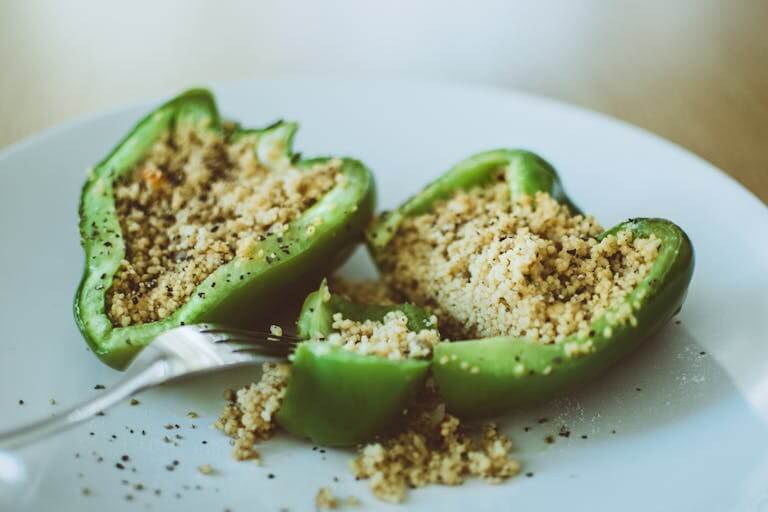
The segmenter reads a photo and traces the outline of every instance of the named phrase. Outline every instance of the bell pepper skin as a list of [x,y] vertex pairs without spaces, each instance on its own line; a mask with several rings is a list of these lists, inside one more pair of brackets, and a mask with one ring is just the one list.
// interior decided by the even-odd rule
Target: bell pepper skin
[[[429,360],[406,359],[394,360],[378,356],[357,354],[321,341],[305,341],[299,345],[292,357],[292,372],[282,405],[277,415],[279,424],[294,435],[309,439],[314,443],[327,446],[349,446],[368,441],[391,425],[403,412],[412,396],[422,387],[430,366]],[[339,312],[346,318],[357,321],[380,320],[390,311],[400,310],[407,316],[409,328],[416,330],[432,327],[429,313],[412,305],[398,305],[390,306],[354,304],[339,296],[331,294],[324,281],[319,290],[311,294],[306,300],[297,323],[299,337],[316,338],[330,334],[333,314]]]
[[292,151],[292,141],[298,125],[281,121],[262,129],[244,129],[237,126],[231,133],[222,127],[213,97],[208,90],[196,89],[181,94],[145,117],[105,159],[91,170],[82,191],[79,211],[81,240],[86,255],[85,270],[75,298],[74,312],[77,325],[94,353],[106,363],[117,369],[123,369],[143,346],[165,330],[179,325],[206,321],[244,327],[253,326],[264,319],[260,313],[276,302],[274,298],[330,272],[348,256],[373,212],[375,200],[375,185],[370,171],[358,160],[342,158],[341,172],[346,178],[290,224],[288,231],[281,237],[271,236],[257,243],[254,254],[261,250],[275,258],[235,258],[215,271],[199,284],[188,301],[168,317],[160,321],[126,327],[114,327],[106,312],[106,296],[125,253],[125,245],[115,207],[113,192],[116,180],[132,170],[161,136],[178,124],[189,123],[199,128],[224,134],[231,142],[247,135],[256,137],[254,149],[260,161],[270,169],[292,163],[302,169],[329,159],[321,158],[299,161]]
[[[592,323],[590,335],[584,338],[573,337],[555,344],[545,344],[509,336],[439,343],[434,352],[432,372],[440,393],[449,411],[467,417],[480,417],[497,415],[516,407],[544,401],[582,385],[597,376],[634,349],[680,310],[693,274],[694,254],[691,242],[683,230],[668,220],[649,218],[629,220],[603,233],[601,237],[630,229],[637,237],[647,237],[653,234],[661,240],[659,254],[646,278],[619,303]],[[367,234],[369,249],[377,262],[405,216],[429,211],[436,200],[449,197],[454,191],[482,184],[498,167],[504,167],[512,198],[543,191],[578,212],[565,194],[555,172],[549,164],[527,151],[497,150],[473,156],[457,165],[394,213],[374,222]]]

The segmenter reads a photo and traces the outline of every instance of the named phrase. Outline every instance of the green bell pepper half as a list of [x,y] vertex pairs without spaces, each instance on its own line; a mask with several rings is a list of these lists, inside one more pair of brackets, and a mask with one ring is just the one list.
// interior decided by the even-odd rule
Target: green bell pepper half
[[74,313],[78,327],[95,354],[112,367],[122,369],[150,341],[165,330],[180,325],[206,321],[251,328],[263,319],[259,312],[269,310],[277,293],[284,297],[288,290],[302,288],[306,294],[304,283],[313,282],[332,270],[348,256],[373,212],[375,200],[375,187],[372,175],[361,161],[343,157],[340,171],[346,179],[337,184],[320,200],[292,222],[282,237],[270,236],[257,244],[255,255],[261,248],[268,258],[235,258],[215,271],[199,284],[189,300],[168,317],[160,321],[125,327],[114,327],[106,312],[106,296],[125,253],[125,244],[115,206],[113,191],[118,179],[131,171],[162,136],[182,124],[190,124],[198,129],[218,132],[233,142],[246,135],[254,139],[254,150],[260,162],[271,170],[288,164],[307,169],[330,158],[302,159],[292,151],[292,143],[298,124],[280,121],[261,129],[247,129],[236,126],[231,130],[223,128],[212,94],[206,90],[194,88],[169,101],[141,120],[114,150],[90,171],[82,191],[79,210],[81,241],[86,257],[84,273],[75,298]]
[[[661,241],[659,253],[646,278],[610,310],[593,321],[589,336],[582,338],[574,336],[556,344],[545,344],[510,336],[439,343],[434,352],[432,371],[440,393],[450,411],[468,417],[481,417],[499,414],[516,407],[541,402],[574,389],[597,376],[634,349],[680,310],[693,274],[694,254],[690,240],[683,230],[668,220],[653,218],[639,218],[626,221],[603,233],[601,237],[628,229],[641,238],[656,235]],[[544,191],[576,213],[577,209],[565,194],[557,174],[551,165],[530,151],[501,149],[477,154],[458,164],[394,212],[381,216],[373,222],[367,233],[368,249],[381,268],[381,257],[405,216],[429,212],[436,201],[450,197],[456,190],[464,190],[487,183],[499,169],[504,169],[512,198]]]
[[325,280],[319,289],[307,297],[297,322],[298,336],[311,340],[300,343],[292,357],[292,371],[284,399],[277,416],[278,424],[293,434],[325,446],[348,446],[368,441],[391,425],[402,414],[412,396],[422,387],[430,366],[430,360],[404,359],[395,360],[373,355],[363,355],[348,351],[319,340],[332,332],[332,317],[336,312],[353,321],[380,320],[389,312],[399,310],[407,316],[409,329],[417,331],[426,328],[435,328],[430,319],[431,313],[410,304],[390,305],[365,305],[353,303],[338,295],[331,294]]

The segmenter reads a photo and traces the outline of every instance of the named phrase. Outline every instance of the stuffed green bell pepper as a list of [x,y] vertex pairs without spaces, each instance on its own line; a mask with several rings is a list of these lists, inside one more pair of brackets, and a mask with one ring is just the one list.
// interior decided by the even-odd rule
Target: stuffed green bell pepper
[[297,124],[281,121],[261,129],[248,129],[221,121],[211,92],[199,89],[185,92],[146,116],[103,161],[90,171],[82,191],[79,211],[81,240],[86,257],[84,274],[75,298],[74,311],[77,324],[94,353],[110,366],[122,369],[143,346],[163,331],[182,324],[207,321],[245,327],[255,325],[271,304],[280,303],[288,292],[301,288],[329,272],[349,254],[373,212],[375,197],[373,175],[361,162],[347,158],[316,158],[303,160],[291,150]]
[[494,150],[473,156],[457,165],[397,209],[376,219],[367,232],[368,248],[388,283],[406,299],[435,311],[450,342],[441,342],[435,347],[432,368],[433,377],[449,411],[466,416],[488,416],[553,397],[587,382],[624,357],[680,310],[693,273],[694,255],[690,240],[679,227],[666,219],[634,218],[604,232],[591,218],[583,217],[564,192],[556,171],[538,155],[522,150]]
[[326,446],[347,446],[369,441],[401,417],[411,398],[422,388],[429,369],[431,348],[439,341],[435,317],[425,310],[409,304],[385,305],[366,305],[353,303],[339,295],[332,294],[324,280],[319,290],[307,296],[297,323],[297,335],[308,340],[300,344],[292,357],[291,375],[282,405],[277,415],[277,422],[288,431],[298,436]]

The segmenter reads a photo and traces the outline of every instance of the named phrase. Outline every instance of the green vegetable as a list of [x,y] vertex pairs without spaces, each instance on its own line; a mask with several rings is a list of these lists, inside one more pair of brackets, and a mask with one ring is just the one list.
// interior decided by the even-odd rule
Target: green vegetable
[[143,119],[108,156],[91,171],[83,188],[80,203],[80,234],[86,258],[85,269],[74,303],[74,311],[77,324],[94,353],[110,366],[122,369],[142,347],[163,331],[181,324],[207,321],[247,327],[262,319],[259,311],[267,311],[277,296],[283,297],[286,291],[312,281],[329,272],[348,255],[372,213],[375,199],[374,181],[370,172],[360,161],[342,158],[341,172],[345,178],[291,224],[281,240],[269,236],[255,247],[276,258],[236,258],[220,267],[199,284],[189,300],[168,317],[160,321],[126,327],[114,327],[105,312],[106,296],[125,253],[125,244],[116,212],[113,191],[117,179],[129,173],[144,157],[156,141],[179,124],[191,124],[197,128],[217,132],[234,141],[247,134],[257,136],[254,150],[261,163],[270,168],[292,161],[298,168],[306,168],[329,159],[319,158],[299,161],[299,155],[292,152],[292,141],[298,125],[281,121],[262,129],[244,129],[236,126],[232,132],[223,128],[211,92],[198,89],[188,91],[163,105]]
[[[653,234],[661,240],[659,254],[646,278],[618,304],[592,323],[591,334],[585,338],[573,337],[557,344],[547,345],[509,336],[439,343],[434,352],[432,369],[439,391],[449,410],[463,416],[487,416],[501,413],[515,407],[545,400],[574,388],[595,377],[631,351],[678,312],[682,305],[693,273],[694,255],[689,238],[678,226],[665,219],[646,218],[629,220],[605,232],[601,236],[628,229],[641,238]],[[512,198],[544,190],[575,213],[579,212],[565,194],[555,171],[547,162],[530,152],[517,150],[497,150],[478,154],[460,163],[392,213],[383,215],[372,224],[367,234],[369,249],[374,259],[380,261],[403,218],[429,211],[437,200],[449,198],[458,189],[468,189],[488,182],[499,169],[504,169]]]
[[[429,360],[404,359],[394,360],[372,355],[361,355],[329,344],[323,341],[306,341],[299,345],[292,358],[292,371],[285,397],[277,417],[279,424],[293,434],[323,445],[336,446],[352,445],[370,440],[387,427],[402,413],[412,395],[422,387],[430,365]],[[409,329],[418,330],[435,327],[430,320],[430,314],[424,310],[408,304],[389,306],[356,304],[330,292],[324,280],[319,290],[308,295],[297,323],[299,337],[316,340],[332,333],[332,314],[342,313],[343,317],[354,321],[381,320],[389,312],[399,310],[407,316]]]

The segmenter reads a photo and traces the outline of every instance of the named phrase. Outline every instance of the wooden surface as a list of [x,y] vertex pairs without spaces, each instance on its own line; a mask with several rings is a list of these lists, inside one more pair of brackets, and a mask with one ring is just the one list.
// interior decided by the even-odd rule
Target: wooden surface
[[598,1],[476,1],[458,5],[444,1],[337,2],[218,2],[137,0],[120,8],[105,2],[35,0],[16,2],[0,0],[0,148],[60,121],[149,97],[171,94],[187,86],[245,78],[293,75],[331,75],[381,77],[425,77],[495,84],[563,99],[627,120],[686,147],[732,175],[764,201],[768,201],[768,1],[755,0]]

